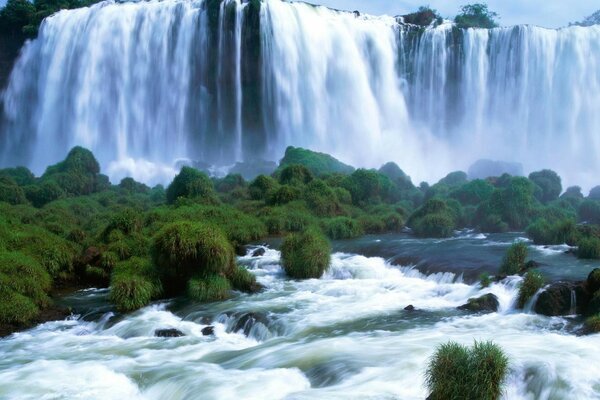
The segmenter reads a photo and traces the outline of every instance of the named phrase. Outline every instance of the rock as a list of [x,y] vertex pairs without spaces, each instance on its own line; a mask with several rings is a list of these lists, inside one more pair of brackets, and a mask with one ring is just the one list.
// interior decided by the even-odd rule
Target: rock
[[264,255],[266,251],[265,248],[261,247],[256,249],[255,249],[252,254],[252,257],[260,257]]
[[359,18],[361,14],[360,13],[358,10],[354,10],[353,12],[354,16],[358,18],[358,16]]
[[409,311],[414,311],[415,309],[416,308],[412,305],[409,305],[405,307],[404,310]]
[[600,290],[600,268],[597,268],[590,272],[586,281],[587,287],[590,293],[594,293]]
[[251,312],[242,315],[238,318],[232,329],[232,332],[237,332],[242,331],[247,337],[249,334],[253,327],[257,324],[263,324],[266,328],[269,324],[269,320],[264,314]]
[[161,329],[155,330],[155,336],[158,337],[178,337],[185,336],[182,331],[172,328],[170,329]]
[[201,333],[205,336],[210,336],[214,335],[214,327],[212,326],[207,326],[201,330]]
[[526,270],[537,268],[541,265],[541,264],[533,260],[530,260],[526,262],[524,268]]
[[595,293],[595,294],[587,305],[585,314],[588,316],[600,315],[600,290]]
[[[541,292],[535,304],[534,311],[539,314],[550,316],[570,315],[574,311],[581,314],[587,307],[590,300],[590,296],[582,283],[564,282],[558,282],[551,285]],[[574,299],[576,304],[572,304]]]
[[467,303],[463,305],[458,307],[458,309],[470,311],[475,312],[495,312],[498,310],[499,304],[498,300],[496,296],[490,293],[476,298],[470,298]]

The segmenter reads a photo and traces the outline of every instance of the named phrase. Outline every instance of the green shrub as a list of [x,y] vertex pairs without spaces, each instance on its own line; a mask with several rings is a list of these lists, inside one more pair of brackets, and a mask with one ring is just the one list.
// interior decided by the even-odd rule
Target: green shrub
[[529,179],[540,189],[536,191],[536,198],[543,203],[547,203],[557,199],[562,191],[561,178],[552,170],[545,169],[537,172],[533,172],[529,175]]
[[310,229],[300,233],[286,236],[281,247],[281,256],[283,268],[288,276],[295,279],[301,279],[320,278],[329,266],[331,248],[329,243],[322,233],[314,229]]
[[31,185],[35,183],[35,177],[31,171],[27,167],[20,167],[0,169],[0,177],[8,177],[14,181],[18,186],[24,186]]
[[18,252],[2,252],[0,255],[0,287],[8,289],[28,298],[38,307],[44,307],[51,303],[47,293],[48,293],[52,285],[52,280],[48,273],[34,258]]
[[523,281],[520,286],[519,290],[518,301],[518,307],[523,308],[528,301],[544,286],[544,279],[541,273],[534,270],[532,270],[527,272]]
[[187,292],[189,297],[195,300],[204,302],[222,300],[226,299],[230,296],[231,286],[230,282],[226,278],[216,275],[212,275],[202,278],[194,278],[189,280],[188,285],[188,290]]
[[42,182],[46,182],[53,181],[68,194],[75,196],[87,195],[98,191],[98,187],[102,180],[99,173],[100,169],[99,165],[93,154],[88,150],[78,146],[70,150],[65,160],[54,165],[48,167],[41,178]]
[[486,288],[490,286],[492,282],[492,280],[489,274],[487,273],[481,273],[479,277],[481,286],[482,288]]
[[136,310],[149,304],[154,299],[159,297],[162,293],[162,286],[158,277],[158,273],[152,264],[148,259],[134,257],[128,260],[118,263],[111,277],[110,294],[110,299],[115,305],[119,311],[126,312]]
[[27,199],[24,190],[19,186],[16,183],[12,178],[8,177],[4,177],[0,176],[0,202],[6,202],[12,205],[23,204],[27,204]]
[[301,195],[301,191],[298,187],[286,184],[284,184],[269,194],[267,200],[267,204],[272,205],[283,205],[296,200],[300,199]]
[[409,176],[405,174],[403,170],[396,164],[392,162],[388,162],[381,167],[378,171],[378,173],[387,177],[394,183],[395,183],[400,190],[411,190],[415,188]]
[[235,259],[233,247],[221,230],[212,226],[194,222],[176,222],[168,224],[161,229],[154,239],[153,252],[154,261],[160,272],[165,275],[175,290],[179,288],[192,277],[202,277],[222,273],[226,273],[233,268]]
[[250,197],[255,200],[266,200],[269,193],[273,192],[277,189],[278,185],[277,181],[271,177],[263,175],[258,175],[250,184],[248,188],[249,190]]
[[426,384],[431,394],[428,398],[432,400],[467,399],[478,400],[499,399],[502,393],[502,387],[508,372],[508,359],[501,348],[491,342],[475,342],[474,346],[470,349],[454,342],[450,342],[439,346],[430,360],[425,374]]
[[[377,173],[376,171],[363,169],[358,169],[349,176],[344,179],[342,183],[343,187],[350,192],[354,204],[359,206],[378,203],[385,195],[385,188],[384,183],[391,184],[391,181],[386,177]],[[382,178],[386,178],[387,182],[383,182]]]
[[290,165],[302,165],[315,176],[321,176],[332,173],[349,174],[353,172],[354,168],[339,161],[333,157],[327,154],[316,152],[301,148],[290,147],[286,149],[284,157],[280,162],[280,169],[284,168]]
[[142,183],[135,181],[133,178],[127,177],[122,179],[118,185],[119,188],[129,194],[144,194],[150,192],[150,188],[146,185]]
[[39,315],[39,309],[30,298],[16,292],[3,286],[0,286],[0,323],[4,323],[22,325],[30,322]]
[[292,202],[284,206],[272,207],[266,207],[261,210],[258,215],[265,225],[269,234],[273,235],[277,235],[289,232],[297,232],[302,231],[318,222],[315,218],[306,208],[302,203],[296,202]]
[[443,185],[450,187],[455,187],[463,185],[468,182],[467,174],[462,171],[455,171],[448,174],[437,183]]
[[24,189],[27,199],[36,207],[40,208],[49,203],[67,196],[65,192],[54,180],[47,180],[37,184],[25,186]]
[[436,26],[441,24],[443,22],[443,18],[439,14],[437,11],[427,6],[420,6],[418,11],[413,13],[402,16],[405,23],[422,26],[430,26],[434,21]]
[[333,216],[339,213],[341,207],[337,200],[337,196],[332,188],[328,186],[325,182],[319,179],[315,179],[307,185],[304,191],[304,198],[309,208],[318,216],[324,217],[329,216]]
[[323,229],[326,234],[329,238],[333,240],[344,239],[348,239],[358,237],[363,234],[363,230],[361,224],[357,221],[351,218],[347,217],[337,217],[325,221],[323,224]]
[[297,164],[291,164],[293,165],[288,165],[282,169],[278,170],[279,183],[283,185],[300,186],[309,183],[313,178],[312,174],[305,166]]
[[505,254],[499,271],[501,275],[515,275],[521,273],[525,268],[525,262],[528,252],[527,245],[523,242],[516,242],[510,246]]
[[536,245],[546,245],[561,244],[565,243],[570,244],[574,244],[577,239],[577,228],[575,222],[572,220],[562,220],[552,223],[545,219],[537,219],[536,221],[528,226],[526,230],[528,237],[532,239]]
[[456,212],[449,207],[447,203],[439,199],[430,199],[412,214],[408,222],[409,226],[412,228],[415,235],[421,237],[434,237],[438,238],[449,237],[452,235],[456,225]]
[[495,20],[498,15],[497,13],[489,10],[487,4],[478,3],[463,6],[461,9],[461,13],[455,17],[455,22],[459,28],[481,28],[490,29],[498,26]]
[[457,200],[464,205],[479,205],[481,202],[489,200],[495,188],[486,180],[477,179],[457,187],[450,192],[449,196]]
[[181,197],[193,199],[199,199],[210,203],[216,200],[213,184],[209,177],[205,174],[191,167],[183,167],[178,175],[174,179],[168,187],[166,191],[167,204],[172,204]]
[[585,238],[580,240],[578,244],[577,257],[583,259],[600,259],[600,239],[595,237],[591,237],[589,238]]
[[253,293],[261,289],[261,285],[256,282],[256,276],[249,271],[245,268],[237,265],[227,277],[233,288],[240,291],[249,293]]
[[594,200],[584,200],[579,207],[578,211],[578,215],[580,220],[581,221],[593,224],[600,224],[600,201]]
[[245,181],[243,177],[239,174],[229,174],[221,179],[216,180],[215,188],[218,192],[225,193],[230,192],[236,189],[243,189],[247,186]]

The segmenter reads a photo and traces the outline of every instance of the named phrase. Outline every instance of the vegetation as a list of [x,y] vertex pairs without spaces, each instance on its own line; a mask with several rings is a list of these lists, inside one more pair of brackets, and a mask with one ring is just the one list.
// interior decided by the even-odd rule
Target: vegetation
[[427,6],[421,6],[416,12],[405,15],[403,15],[403,21],[406,23],[421,26],[429,26],[433,24],[437,25],[441,24],[443,20],[439,13],[435,10]]
[[428,398],[433,400],[450,399],[469,399],[478,400],[499,399],[502,393],[502,387],[508,372],[508,359],[500,347],[491,342],[477,342],[470,348],[454,342],[450,342],[440,345],[430,360],[425,374],[426,384],[431,394]]
[[326,238],[316,230],[310,229],[300,233],[288,235],[284,240],[281,247],[281,253],[282,263],[285,271],[288,276],[295,279],[301,279],[320,278],[328,267],[330,262],[330,254],[331,250],[330,245]]
[[293,147],[291,146],[286,149],[284,157],[281,159],[279,168],[282,169],[290,165],[301,165],[307,168],[313,175],[318,176],[337,173],[344,174],[349,174],[353,172],[354,168],[341,162],[327,154],[315,152],[305,149]]
[[455,22],[459,28],[482,28],[489,29],[497,27],[498,25],[495,19],[498,17],[498,13],[489,10],[487,5],[482,3],[476,3],[463,6],[461,9],[461,13],[455,17]]
[[527,254],[528,252],[526,244],[523,242],[516,242],[510,246],[505,255],[502,262],[500,269],[500,275],[515,275],[520,273],[524,271],[525,269]]
[[533,271],[528,271],[519,289],[518,304],[518,308],[523,308],[528,301],[544,286],[544,279],[542,275],[538,271],[532,270]]

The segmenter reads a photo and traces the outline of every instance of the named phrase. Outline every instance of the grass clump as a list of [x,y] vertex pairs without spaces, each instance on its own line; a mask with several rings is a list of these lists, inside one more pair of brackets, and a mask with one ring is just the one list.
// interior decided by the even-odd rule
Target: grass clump
[[487,273],[481,273],[479,277],[482,288],[486,288],[490,286],[492,282],[492,280],[491,276]]
[[167,204],[172,204],[181,197],[206,201],[210,203],[216,201],[216,196],[213,183],[208,176],[200,171],[190,167],[183,167],[179,173],[168,187],[166,191]]
[[461,399],[478,400],[491,400],[500,398],[502,391],[502,387],[508,371],[508,359],[500,347],[491,342],[476,342],[471,348],[452,342],[440,345],[430,360],[425,375],[427,387],[431,393],[428,398],[432,400],[457,400]]
[[187,288],[187,292],[189,297],[195,300],[204,302],[222,300],[226,299],[230,296],[230,292],[232,288],[230,282],[224,277],[217,275],[211,275],[211,276],[200,278],[194,278],[189,280]]
[[154,299],[160,296],[162,292],[162,286],[156,270],[150,260],[133,256],[131,259],[118,263],[111,277],[110,294],[110,300],[114,303],[118,310],[124,312],[136,310],[149,304]]
[[445,201],[438,199],[430,199],[411,216],[408,222],[416,236],[423,237],[443,238],[452,236],[456,223],[456,219],[454,211],[448,205]]
[[585,238],[579,241],[577,252],[577,257],[583,259],[600,259],[600,239],[595,237],[588,237],[590,238]]
[[506,276],[511,275],[515,275],[521,273],[525,268],[525,262],[528,252],[526,244],[523,242],[516,242],[510,246],[504,256],[500,269],[500,274]]
[[600,331],[600,314],[587,318],[585,322],[585,328],[588,333],[599,333]]
[[235,289],[243,292],[252,293],[260,290],[261,285],[256,282],[256,276],[249,271],[245,268],[241,266],[236,266],[232,271],[227,277],[233,289]]
[[354,219],[347,217],[336,217],[331,219],[327,220],[323,223],[323,229],[325,233],[330,239],[334,240],[355,238],[361,236],[364,232],[360,223]]
[[525,305],[544,285],[544,279],[542,275],[539,271],[532,270],[527,272],[523,281],[520,286],[519,290],[518,299],[518,307],[523,309]]
[[301,233],[288,235],[284,240],[281,247],[281,256],[284,269],[287,275],[292,278],[301,279],[320,278],[329,265],[331,248],[329,242],[321,232],[315,229],[310,229]]

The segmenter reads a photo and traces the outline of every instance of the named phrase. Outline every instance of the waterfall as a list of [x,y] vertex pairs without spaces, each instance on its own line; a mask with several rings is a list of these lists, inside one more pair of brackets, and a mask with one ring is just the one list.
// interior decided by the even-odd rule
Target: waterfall
[[127,175],[149,182],[163,182],[175,173],[174,164],[183,158],[222,166],[254,159],[278,160],[288,144],[330,153],[356,166],[377,167],[387,161],[395,161],[416,180],[434,180],[455,169],[465,169],[478,158],[523,162],[526,171],[547,167],[557,170],[568,184],[596,185],[596,172],[600,166],[600,113],[600,26],[552,30],[532,26],[460,30],[447,23],[436,28],[416,29],[390,17],[357,16],[307,4],[270,0],[245,2],[241,0],[153,0],[145,2],[103,2],[88,8],[62,11],[44,20],[37,39],[26,43],[2,95],[3,114],[0,118],[0,166],[25,164],[38,174],[48,165],[63,158],[70,147],[80,144],[91,149],[113,181]]

